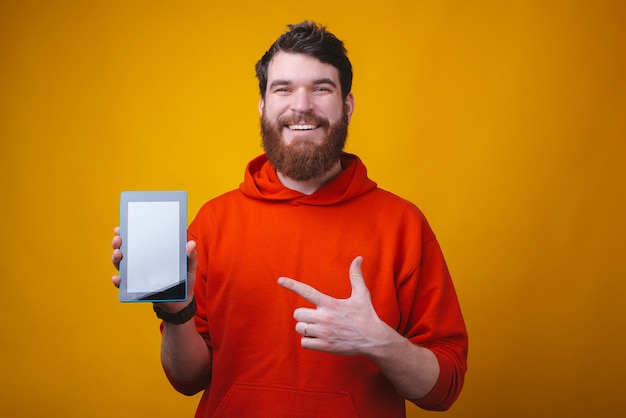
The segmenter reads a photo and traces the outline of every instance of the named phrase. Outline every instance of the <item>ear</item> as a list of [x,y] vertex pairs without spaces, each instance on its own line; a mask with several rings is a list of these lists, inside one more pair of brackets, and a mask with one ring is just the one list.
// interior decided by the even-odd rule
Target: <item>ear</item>
[[346,111],[348,115],[348,121],[350,121],[355,108],[355,101],[354,96],[352,92],[350,92],[347,96],[345,100],[344,104],[346,108]]
[[264,106],[264,101],[262,97],[259,99],[258,108],[259,113],[262,117],[263,114]]

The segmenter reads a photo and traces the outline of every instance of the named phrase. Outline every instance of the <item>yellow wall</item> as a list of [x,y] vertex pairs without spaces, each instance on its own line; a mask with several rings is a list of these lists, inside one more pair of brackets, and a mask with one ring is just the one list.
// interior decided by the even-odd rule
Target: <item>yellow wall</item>
[[[119,192],[134,189],[186,189],[190,196],[190,217],[205,200],[239,185],[245,163],[260,152],[254,62],[287,24],[308,18],[322,21],[346,41],[356,71],[354,89],[357,102],[348,149],[361,155],[379,184],[417,203],[425,211],[440,239],[453,273],[471,336],[470,367],[464,392],[447,417],[614,417],[626,414],[624,401],[626,292],[624,203],[626,110],[625,7],[623,1],[435,1],[318,1],[309,5],[279,1],[63,1],[3,1],[0,7],[0,172],[2,229],[0,275],[3,320],[0,335],[0,415],[10,417],[123,417],[190,416],[198,399],[185,398],[171,390],[160,371],[158,323],[147,304],[120,304],[111,283],[110,240],[117,221]],[[411,406],[410,416],[424,415]]]

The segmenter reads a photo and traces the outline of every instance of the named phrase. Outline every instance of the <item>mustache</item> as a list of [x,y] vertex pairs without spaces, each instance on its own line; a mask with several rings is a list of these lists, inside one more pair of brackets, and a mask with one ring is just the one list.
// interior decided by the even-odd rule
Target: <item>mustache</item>
[[311,125],[317,125],[323,127],[329,127],[330,125],[329,120],[321,116],[309,114],[307,115],[285,115],[278,118],[277,122],[278,126],[283,126],[300,124]]

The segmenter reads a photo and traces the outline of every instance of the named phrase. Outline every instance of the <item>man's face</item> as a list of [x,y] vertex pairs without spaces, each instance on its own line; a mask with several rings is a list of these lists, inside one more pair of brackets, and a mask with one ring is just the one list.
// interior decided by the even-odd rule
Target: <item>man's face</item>
[[305,181],[320,177],[336,164],[340,157],[347,134],[347,128],[354,106],[354,100],[351,92],[344,102],[342,98],[338,70],[330,64],[324,64],[315,58],[300,54],[278,52],[269,65],[266,94],[259,104],[264,148],[272,165],[283,175],[298,181]]

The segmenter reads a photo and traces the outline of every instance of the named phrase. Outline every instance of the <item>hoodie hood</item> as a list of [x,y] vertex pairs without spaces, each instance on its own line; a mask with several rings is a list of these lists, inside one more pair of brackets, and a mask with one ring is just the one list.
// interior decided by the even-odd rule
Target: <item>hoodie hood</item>
[[246,169],[244,181],[239,188],[242,193],[249,198],[268,201],[287,202],[296,205],[316,205],[320,206],[338,204],[372,191],[377,187],[376,183],[367,177],[366,167],[356,155],[343,153],[341,159],[343,170],[339,175],[324,185],[310,196],[284,187],[280,181],[273,167],[269,162],[265,154],[260,155],[249,163]]

